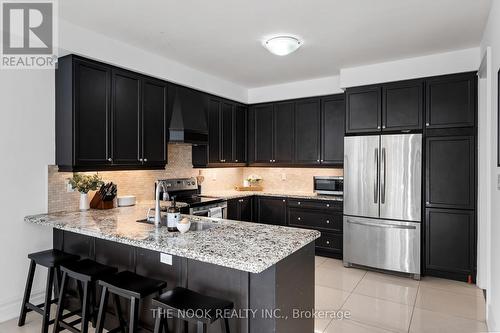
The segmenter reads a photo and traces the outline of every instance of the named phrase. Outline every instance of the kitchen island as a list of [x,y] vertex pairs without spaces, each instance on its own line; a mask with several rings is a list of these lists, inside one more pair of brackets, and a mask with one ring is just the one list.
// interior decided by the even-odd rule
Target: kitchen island
[[[120,270],[130,270],[142,275],[167,281],[167,288],[183,286],[204,294],[229,300],[235,303],[234,318],[230,319],[231,332],[253,333],[268,332],[314,332],[314,319],[309,316],[297,316],[298,311],[311,311],[314,307],[314,241],[321,235],[317,231],[236,221],[188,216],[196,230],[184,234],[168,232],[166,226],[156,229],[152,224],[136,222],[144,218],[149,204],[107,210],[92,210],[85,212],[66,212],[26,216],[25,221],[54,228],[54,248],[116,267]],[[153,323],[149,298],[143,304],[140,318],[144,326],[151,328]],[[209,328],[209,332],[220,332],[220,326],[216,324]],[[196,331],[194,325],[189,332]]]

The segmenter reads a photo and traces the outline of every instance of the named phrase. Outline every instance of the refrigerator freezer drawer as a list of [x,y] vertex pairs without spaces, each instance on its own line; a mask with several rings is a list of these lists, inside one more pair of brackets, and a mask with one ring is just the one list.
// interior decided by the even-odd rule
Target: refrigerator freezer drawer
[[343,260],[347,263],[356,264],[375,268],[420,275],[420,223],[365,218],[344,216],[344,222]]

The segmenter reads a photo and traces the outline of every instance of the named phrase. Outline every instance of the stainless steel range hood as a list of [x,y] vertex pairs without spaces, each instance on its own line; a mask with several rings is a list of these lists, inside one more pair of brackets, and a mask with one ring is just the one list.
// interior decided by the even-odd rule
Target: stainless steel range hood
[[172,86],[169,92],[172,97],[171,110],[172,110],[169,129],[169,142],[174,143],[208,144],[208,132],[206,108],[206,99],[205,95],[195,90],[180,86]]

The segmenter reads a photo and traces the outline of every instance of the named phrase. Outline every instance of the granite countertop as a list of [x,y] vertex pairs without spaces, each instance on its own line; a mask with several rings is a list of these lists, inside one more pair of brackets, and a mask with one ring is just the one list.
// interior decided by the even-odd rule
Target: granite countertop
[[343,202],[343,196],[337,196],[319,195],[313,192],[297,192],[289,191],[291,192],[275,191],[277,192],[269,191],[248,191],[226,190],[222,191],[214,191],[202,192],[202,196],[213,197],[220,197],[228,200],[231,199],[241,198],[255,195],[260,196],[271,196],[292,198],[305,199],[323,200],[330,201],[336,201]]
[[201,231],[190,231],[184,234],[168,232],[166,227],[156,228],[151,224],[135,222],[145,217],[150,204],[141,204],[131,207],[124,207],[107,210],[91,210],[84,212],[65,212],[35,215],[24,217],[26,222],[42,225],[138,247],[144,248],[165,253],[253,273],[260,273],[321,236],[319,231],[246,222],[190,216],[185,214],[192,222],[205,223],[214,227]]

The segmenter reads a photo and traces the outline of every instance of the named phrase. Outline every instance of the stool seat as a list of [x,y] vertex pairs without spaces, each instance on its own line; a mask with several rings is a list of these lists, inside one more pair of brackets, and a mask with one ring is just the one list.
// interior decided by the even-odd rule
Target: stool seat
[[61,271],[67,273],[68,275],[81,281],[94,281],[100,279],[101,277],[115,273],[117,270],[116,268],[101,264],[95,261],[88,259],[82,259],[84,260],[69,262],[61,265]]
[[28,258],[32,260],[37,264],[42,266],[51,268],[56,267],[62,264],[71,261],[79,260],[79,256],[74,255],[66,253],[62,251],[54,249],[28,254]]
[[153,299],[152,304],[153,307],[158,307],[167,308],[183,312],[189,310],[197,311],[196,315],[205,314],[207,315],[202,317],[197,316],[195,320],[210,324],[218,319],[217,312],[219,309],[219,313],[224,310],[233,308],[233,303],[229,301],[220,299],[214,297],[203,295],[197,292],[181,287],[177,287],[166,292],[160,296]]
[[142,298],[158,291],[166,287],[166,282],[142,276],[129,271],[123,271],[119,273],[105,276],[100,279],[99,284],[107,288],[111,291],[116,291],[122,294],[129,295],[138,298]]

